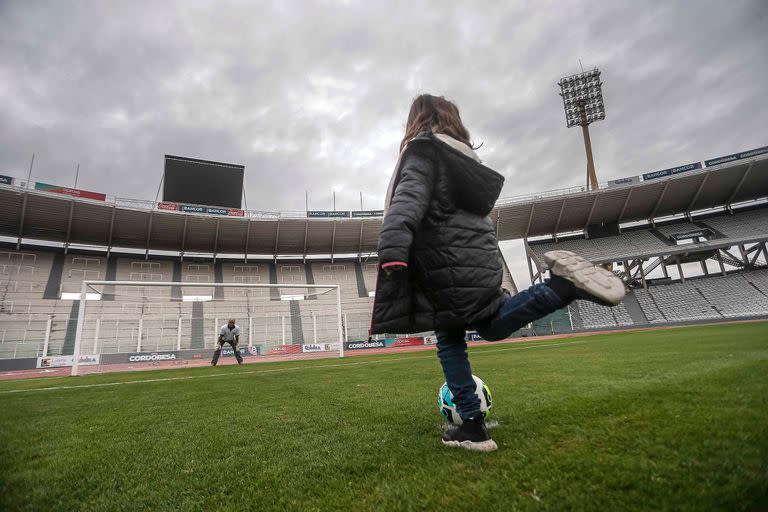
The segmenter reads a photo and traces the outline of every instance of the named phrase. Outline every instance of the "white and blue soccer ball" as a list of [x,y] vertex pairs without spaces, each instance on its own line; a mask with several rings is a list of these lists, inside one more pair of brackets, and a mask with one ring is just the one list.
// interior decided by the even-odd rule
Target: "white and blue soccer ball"
[[[438,406],[439,410],[446,420],[451,423],[457,425],[462,425],[462,420],[453,401],[453,396],[447,384],[443,383],[438,392]],[[481,411],[486,418],[492,405],[492,396],[489,388],[478,376],[472,375],[476,385],[476,393],[480,401]]]

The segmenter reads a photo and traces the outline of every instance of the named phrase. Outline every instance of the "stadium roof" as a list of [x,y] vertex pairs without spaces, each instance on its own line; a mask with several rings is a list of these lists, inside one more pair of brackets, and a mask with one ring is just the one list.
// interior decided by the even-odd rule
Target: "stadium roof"
[[112,203],[86,200],[31,190],[0,187],[0,202],[3,206],[0,221],[0,235],[78,244],[141,249],[190,252],[274,255],[285,255],[365,253],[376,251],[381,218],[335,219],[290,218],[285,214],[265,214],[260,217],[251,212],[244,217],[214,216],[154,209],[145,205],[146,201],[137,201],[132,205],[121,199]]
[[[65,243],[156,250],[214,253],[289,255],[307,255],[362,254],[376,251],[381,218],[307,218],[307,212],[246,212],[244,217],[204,215],[159,209],[156,202],[115,198],[96,200],[0,184],[0,235]],[[507,240],[577,231],[597,222],[628,222],[667,216],[768,197],[768,154],[763,156],[715,166],[637,184],[593,191],[558,191],[525,197],[500,200],[490,216],[496,224],[499,240]]]
[[541,194],[520,199],[500,200],[495,207],[498,212],[497,231],[500,240],[550,235],[583,230],[590,225],[598,223],[622,223],[652,219],[730,205],[736,203],[768,197],[768,156],[759,157],[691,171],[666,178],[645,181],[632,185],[603,188],[593,191],[583,190]]

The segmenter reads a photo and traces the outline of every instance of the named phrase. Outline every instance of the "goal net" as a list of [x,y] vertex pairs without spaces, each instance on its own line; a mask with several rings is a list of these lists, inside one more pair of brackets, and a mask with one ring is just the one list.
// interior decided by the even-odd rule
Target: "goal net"
[[[233,318],[240,329],[238,350],[244,361],[328,357],[343,357],[347,331],[341,308],[340,287],[336,284],[270,284],[127,281],[86,281],[82,282],[77,311],[74,349],[71,364],[71,374],[138,368],[148,365],[165,367],[179,365],[199,366],[209,364],[218,345],[219,331]],[[232,346],[224,343],[218,364],[234,364],[236,360]]]

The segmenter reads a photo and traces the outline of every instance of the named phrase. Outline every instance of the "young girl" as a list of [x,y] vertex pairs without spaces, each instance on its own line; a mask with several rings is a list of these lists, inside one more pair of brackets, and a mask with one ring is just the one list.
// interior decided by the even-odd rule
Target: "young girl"
[[500,340],[529,323],[567,305],[577,298],[614,306],[623,299],[625,291],[622,281],[610,272],[566,251],[550,251],[543,257],[551,272],[551,278],[513,296],[501,287],[503,263],[492,221],[488,217],[501,191],[504,177],[482,164],[472,147],[468,130],[463,125],[456,105],[441,97],[425,94],[417,97],[411,105],[399,158],[390,183],[385,206],[386,210],[378,245],[380,264],[372,315],[371,334],[435,331],[439,360],[463,422],[461,426],[444,434],[443,443],[485,452],[498,448],[486,429],[466,349],[465,330],[472,327],[486,340]]

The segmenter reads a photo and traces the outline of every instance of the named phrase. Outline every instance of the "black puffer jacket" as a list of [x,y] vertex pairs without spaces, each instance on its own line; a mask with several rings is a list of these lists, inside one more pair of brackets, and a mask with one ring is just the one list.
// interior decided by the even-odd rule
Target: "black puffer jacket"
[[503,262],[492,222],[488,217],[501,190],[504,180],[502,176],[429,133],[422,133],[408,143],[397,170],[391,202],[385,216],[380,234],[378,249],[380,263],[402,262],[408,265],[407,270],[397,271],[387,277],[380,264],[372,313],[371,334],[394,333],[409,333],[469,326],[494,314],[509,295],[502,287]]

